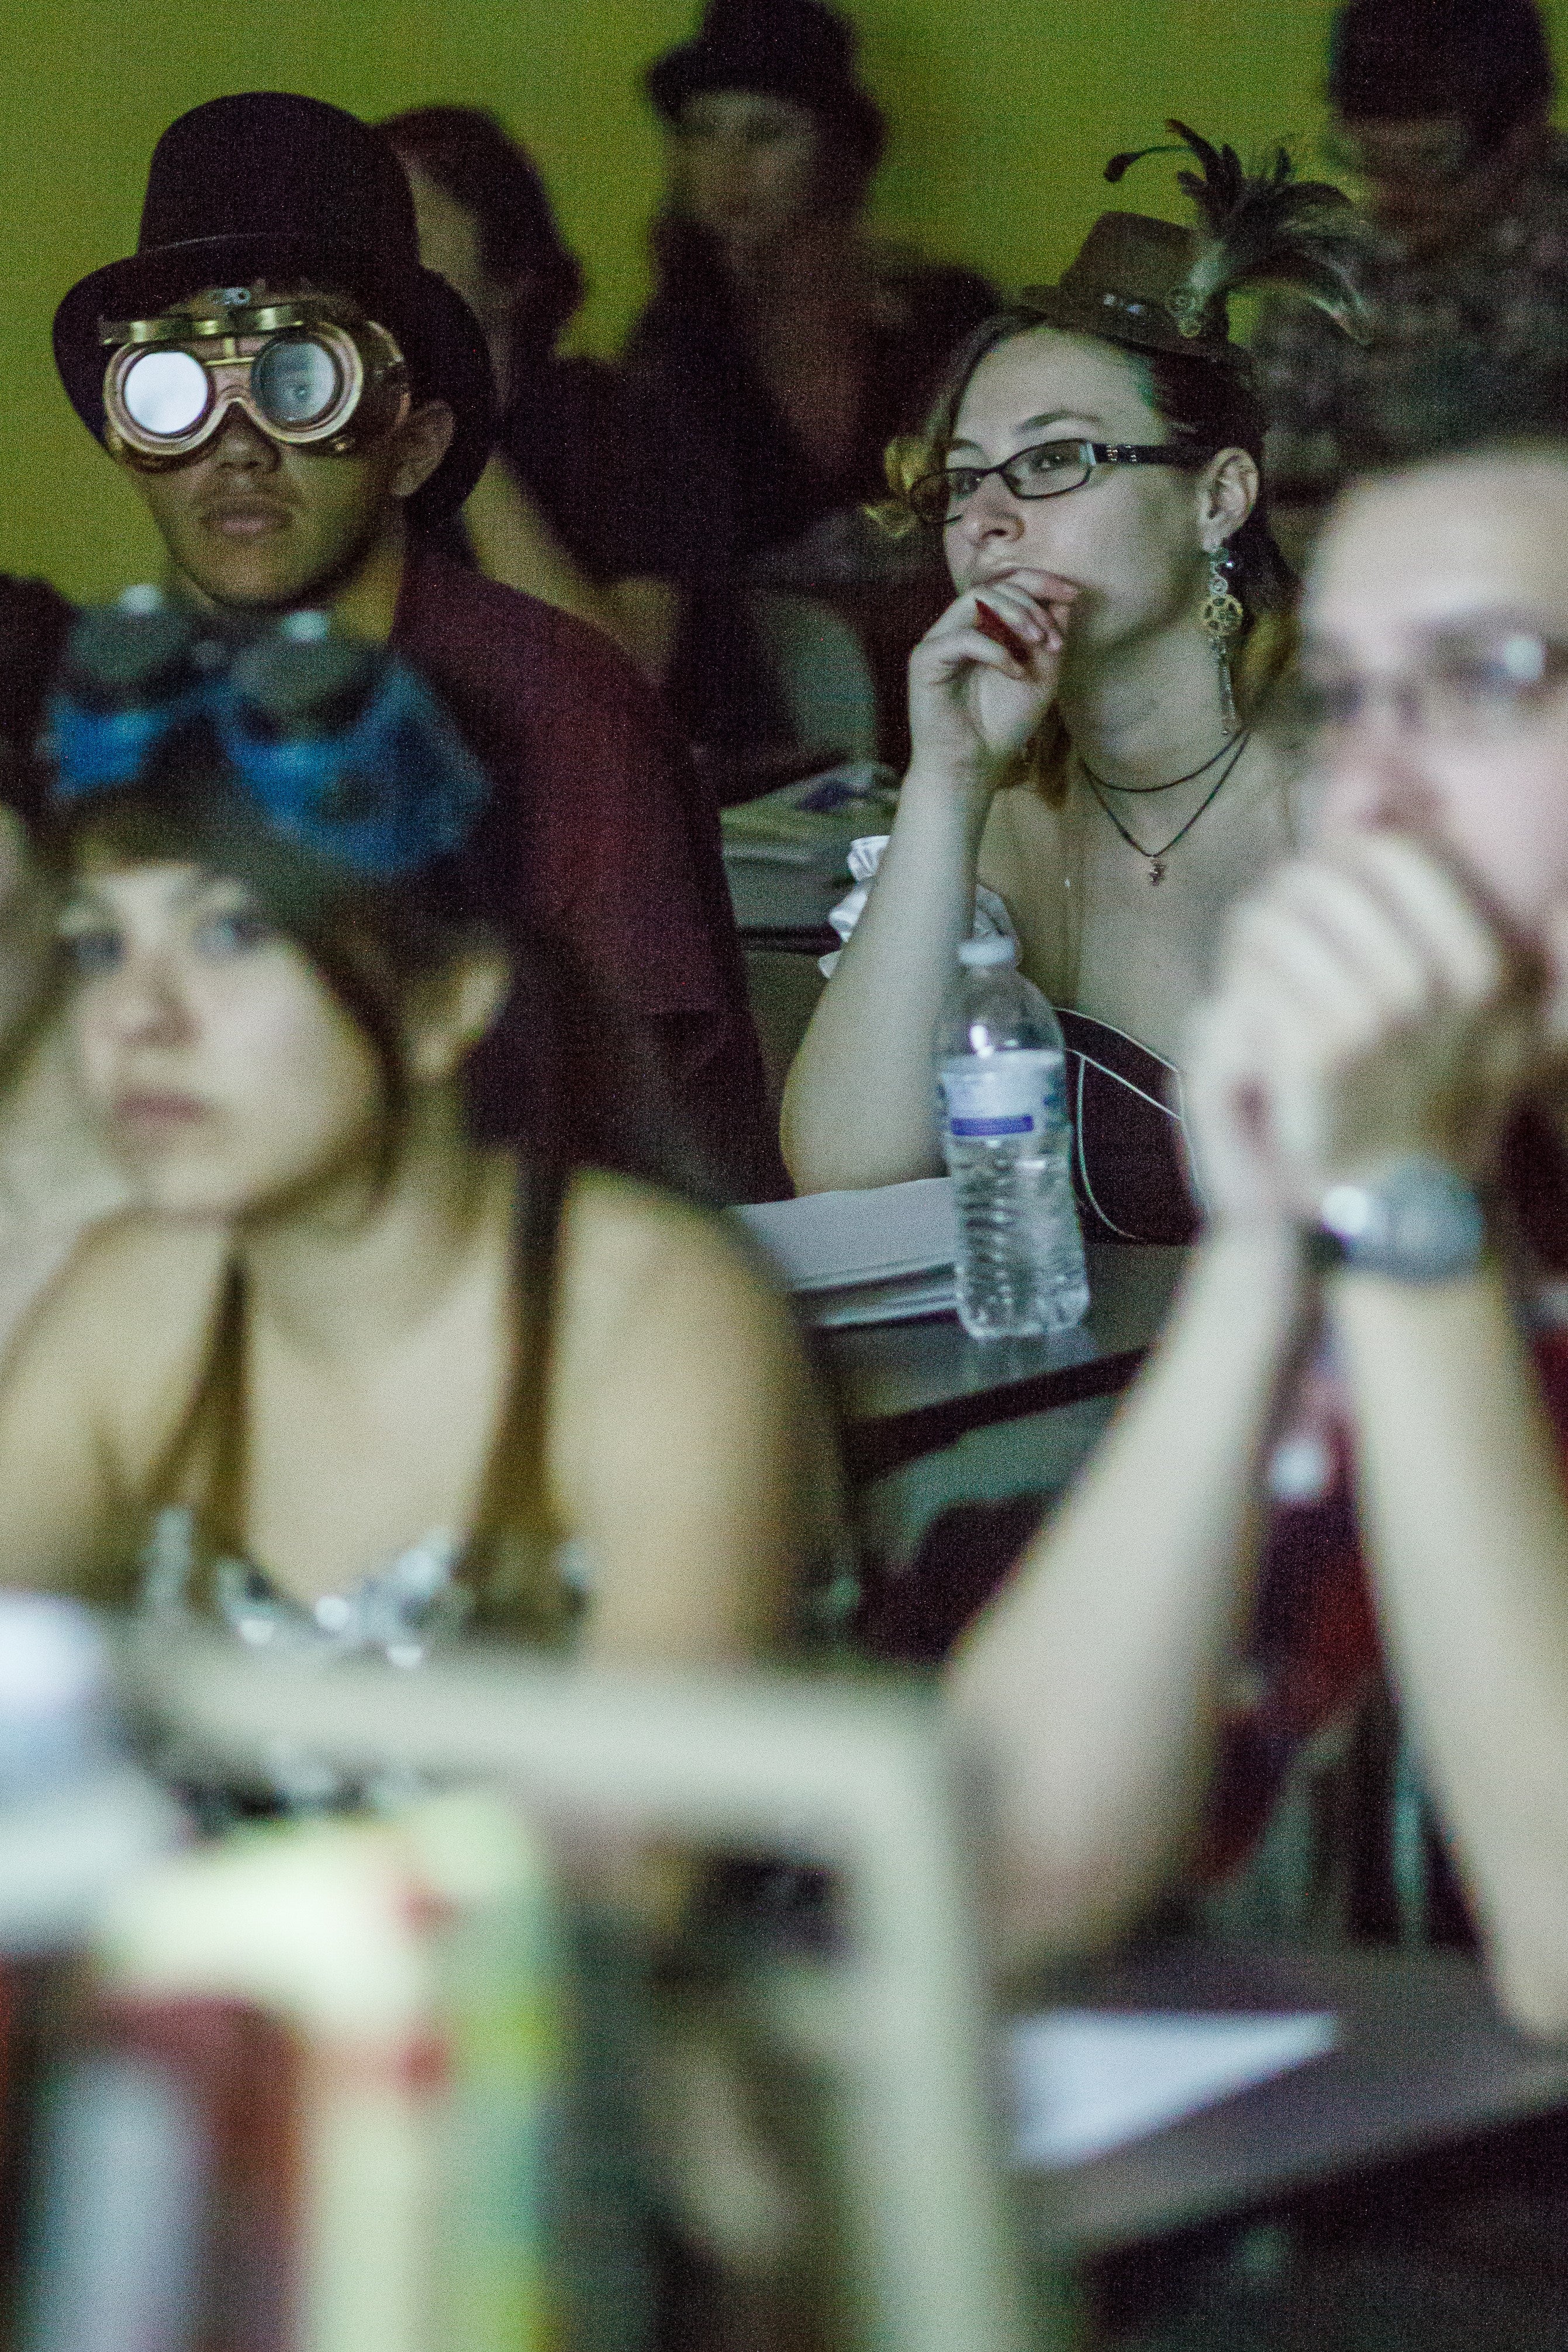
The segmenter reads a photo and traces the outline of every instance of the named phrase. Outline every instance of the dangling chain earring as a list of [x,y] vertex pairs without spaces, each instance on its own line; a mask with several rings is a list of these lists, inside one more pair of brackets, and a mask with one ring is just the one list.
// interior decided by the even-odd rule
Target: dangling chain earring
[[1200,615],[1200,624],[1213,644],[1218,667],[1223,722],[1227,734],[1235,732],[1237,722],[1233,696],[1229,653],[1230,646],[1246,623],[1245,608],[1229,583],[1236,559],[1224,545],[1211,552],[1206,598]]

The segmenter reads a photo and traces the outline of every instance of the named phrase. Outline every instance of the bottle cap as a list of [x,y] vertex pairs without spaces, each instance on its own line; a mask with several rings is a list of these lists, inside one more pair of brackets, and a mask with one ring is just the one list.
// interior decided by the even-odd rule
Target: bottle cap
[[1016,940],[997,933],[982,937],[966,939],[958,946],[959,963],[966,969],[983,969],[1016,964],[1017,952]]

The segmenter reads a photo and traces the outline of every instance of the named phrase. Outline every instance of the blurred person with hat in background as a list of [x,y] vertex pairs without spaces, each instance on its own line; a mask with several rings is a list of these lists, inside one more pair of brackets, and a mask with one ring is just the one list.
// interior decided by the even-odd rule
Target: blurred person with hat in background
[[643,678],[597,629],[449,562],[420,534],[459,508],[486,467],[497,429],[494,381],[483,330],[458,292],[419,261],[416,214],[406,178],[388,142],[352,115],[308,97],[252,91],[200,105],[164,131],[152,160],[137,254],[93,272],[68,292],[55,318],[56,362],[77,414],[132,477],[163,537],[175,595],[247,622],[305,606],[327,608],[342,629],[393,646],[439,690],[513,812],[517,895],[540,929],[563,941],[661,1062],[716,1189],[751,1198],[780,1182],[711,804]]
[[[1362,260],[1363,311],[1380,337],[1403,337],[1406,314],[1417,318],[1428,351],[1433,307],[1463,302],[1456,273],[1510,271],[1534,249],[1548,258],[1568,229],[1568,144],[1550,121],[1556,81],[1547,26],[1535,0],[1494,0],[1483,10],[1465,0],[1349,0],[1334,19],[1325,85],[1332,117],[1330,160],[1357,189],[1372,233]],[[1270,453],[1277,490],[1295,510],[1289,541],[1293,557],[1304,554],[1341,480],[1344,422],[1333,406],[1346,374],[1344,341],[1310,308],[1270,304],[1260,318],[1253,349],[1275,421]]]
[[820,0],[711,0],[695,36],[655,61],[644,85],[668,133],[670,179],[666,206],[653,231],[657,291],[626,345],[626,363],[653,444],[665,454],[662,569],[682,583],[686,600],[668,679],[672,699],[698,742],[735,747],[778,738],[780,718],[745,607],[743,586],[765,567],[777,584],[812,584],[815,572],[885,575],[889,560],[857,511],[880,488],[883,445],[918,419],[953,347],[996,304],[993,289],[972,270],[933,264],[868,236],[861,215],[888,138],[883,113],[857,75],[855,29]]
[[1363,183],[1368,209],[1405,252],[1434,257],[1488,234],[1538,200],[1543,181],[1563,188],[1563,146],[1549,121],[1556,84],[1546,26],[1534,0],[1492,0],[1479,10],[1468,0],[1350,0],[1333,24],[1327,92],[1335,118],[1333,160]]

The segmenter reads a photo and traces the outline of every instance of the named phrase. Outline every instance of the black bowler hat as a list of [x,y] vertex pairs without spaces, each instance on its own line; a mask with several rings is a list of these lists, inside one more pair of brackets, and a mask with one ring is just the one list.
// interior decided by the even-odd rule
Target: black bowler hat
[[457,420],[453,443],[437,473],[406,505],[414,520],[429,523],[460,505],[484,469],[495,435],[495,394],[488,348],[473,313],[442,277],[421,267],[412,194],[396,153],[378,132],[341,109],[307,97],[258,91],[217,99],[185,113],[165,131],[153,151],[135,256],[100,268],[73,286],[55,313],[54,349],[58,371],[77,414],[100,441],[105,436],[103,323],[152,315],[209,287],[307,279],[320,291],[352,294],[402,348],[416,392],[448,402]]
[[1347,0],[1331,29],[1327,89],[1332,105],[1348,122],[1447,118],[1466,121],[1485,137],[1501,139],[1512,126],[1549,105],[1555,83],[1548,29],[1535,0]]
[[880,109],[855,76],[857,37],[851,25],[820,0],[710,0],[696,37],[658,58],[647,73],[644,85],[656,108],[671,123],[677,122],[687,99],[700,92],[729,89],[762,93],[795,103],[831,126],[868,169],[879,161],[887,131]]

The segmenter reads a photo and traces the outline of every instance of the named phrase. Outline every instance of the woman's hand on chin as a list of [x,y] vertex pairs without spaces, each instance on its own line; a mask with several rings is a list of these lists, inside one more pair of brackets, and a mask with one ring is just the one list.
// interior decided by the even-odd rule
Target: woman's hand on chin
[[910,663],[910,708],[913,771],[948,772],[993,782],[1003,765],[1034,733],[1055,695],[1075,584],[1041,571],[1022,570],[968,589],[954,601],[916,646]]
[[1197,1018],[1186,1084],[1195,1162],[1213,1213],[1225,1220],[1285,1215],[1310,1222],[1332,1185],[1413,1155],[1437,1157],[1471,1178],[1488,1171],[1510,1109],[1564,1064],[1568,1021],[1558,1035],[1545,961],[1509,939],[1460,876],[1437,852],[1408,836],[1389,832],[1344,838],[1284,867],[1234,916],[1215,996]]

